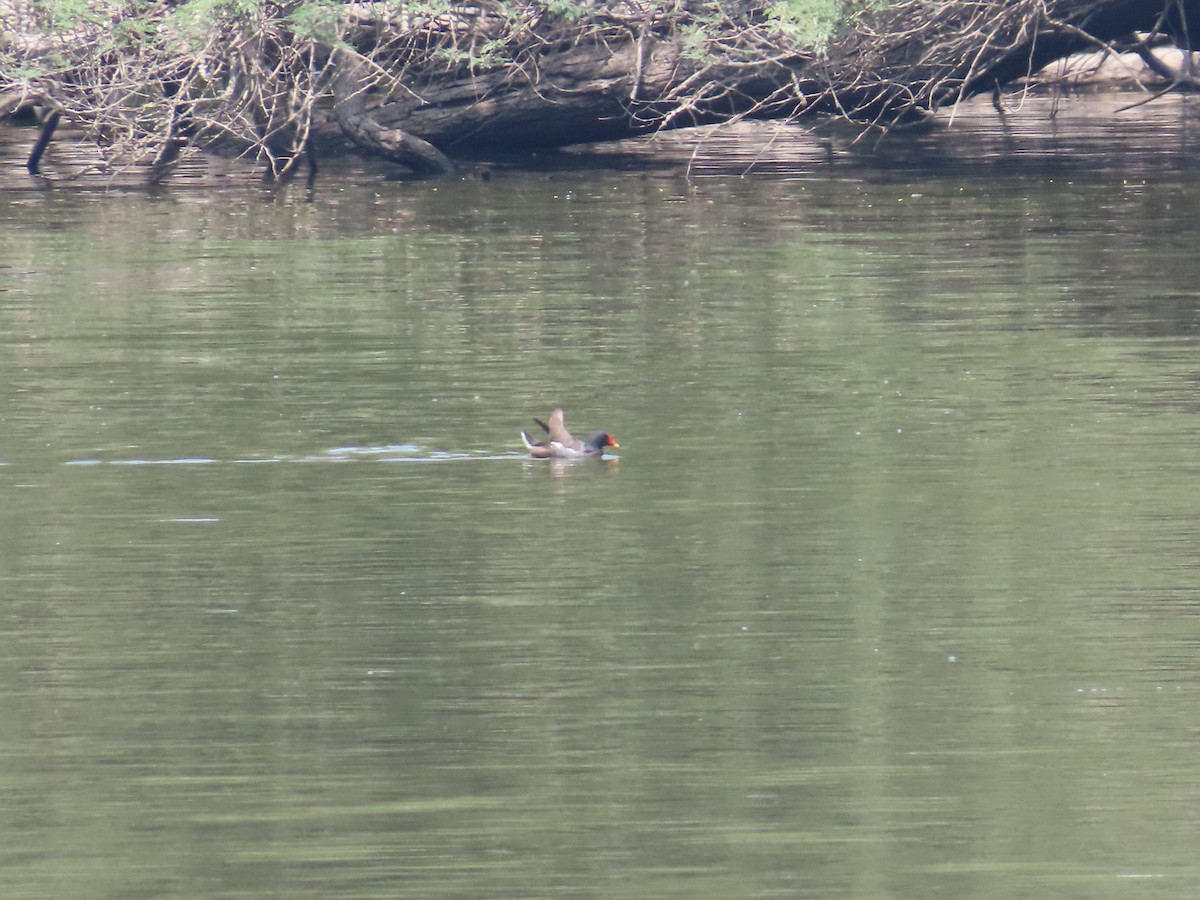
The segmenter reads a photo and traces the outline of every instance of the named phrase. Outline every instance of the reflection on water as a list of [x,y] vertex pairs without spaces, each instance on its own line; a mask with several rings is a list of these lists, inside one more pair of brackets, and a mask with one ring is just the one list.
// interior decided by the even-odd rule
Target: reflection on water
[[[1014,158],[992,125],[960,117],[964,143],[1005,161],[992,168],[922,164],[933,133],[898,138],[876,157],[834,135],[823,172],[741,178],[710,168],[627,171],[620,166],[501,171],[488,183],[325,182],[314,194],[244,188],[154,195],[16,191],[0,195],[0,528],[0,785],[6,822],[4,885],[17,897],[864,896],[1189,896],[1198,885],[1196,792],[1197,486],[1195,172],[1177,161],[1190,120],[1158,111],[1154,138],[1123,127],[1104,154],[1061,155],[1092,140],[1091,118],[1009,121],[1037,151]],[[620,460],[528,461],[518,430],[559,403],[574,423],[620,434]],[[1131,182],[1112,163],[1139,156],[1157,161]]]

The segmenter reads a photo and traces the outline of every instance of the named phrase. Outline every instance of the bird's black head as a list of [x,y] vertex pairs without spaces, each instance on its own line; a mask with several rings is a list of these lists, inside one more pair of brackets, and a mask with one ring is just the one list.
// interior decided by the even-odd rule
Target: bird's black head
[[587,439],[586,445],[596,451],[601,451],[606,447],[620,448],[619,444],[612,435],[606,432],[597,432]]

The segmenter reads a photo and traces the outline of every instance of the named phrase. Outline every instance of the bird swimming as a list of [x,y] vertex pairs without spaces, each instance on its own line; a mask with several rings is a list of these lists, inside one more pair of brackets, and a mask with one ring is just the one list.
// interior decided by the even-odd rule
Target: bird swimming
[[607,447],[620,448],[619,444],[609,432],[599,431],[582,441],[575,438],[566,428],[563,410],[557,407],[545,422],[535,417],[534,421],[547,433],[548,439],[544,441],[534,441],[525,430],[521,432],[521,437],[532,458],[542,459],[549,458],[572,459],[602,456]]

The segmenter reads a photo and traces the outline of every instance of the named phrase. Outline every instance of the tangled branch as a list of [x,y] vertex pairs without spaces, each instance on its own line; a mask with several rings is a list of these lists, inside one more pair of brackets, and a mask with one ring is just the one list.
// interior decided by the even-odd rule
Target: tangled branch
[[477,142],[590,139],[748,116],[790,118],[817,111],[868,121],[892,121],[911,111],[931,112],[1035,70],[1051,60],[1096,43],[1107,45],[1144,25],[1186,47],[1186,20],[1199,0],[658,0],[34,0],[0,0],[0,116],[31,102],[84,128],[111,168],[143,162],[158,178],[186,153],[220,144],[260,161],[273,179],[290,175],[306,152],[311,162],[314,132],[329,113],[358,144],[422,171],[444,171],[446,147]]

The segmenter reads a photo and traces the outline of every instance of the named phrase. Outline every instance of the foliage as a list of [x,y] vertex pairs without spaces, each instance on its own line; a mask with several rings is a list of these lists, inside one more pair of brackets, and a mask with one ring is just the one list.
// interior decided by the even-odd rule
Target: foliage
[[848,4],[837,0],[779,0],[768,7],[767,14],[781,34],[796,46],[807,47],[817,52],[823,52],[848,17]]

